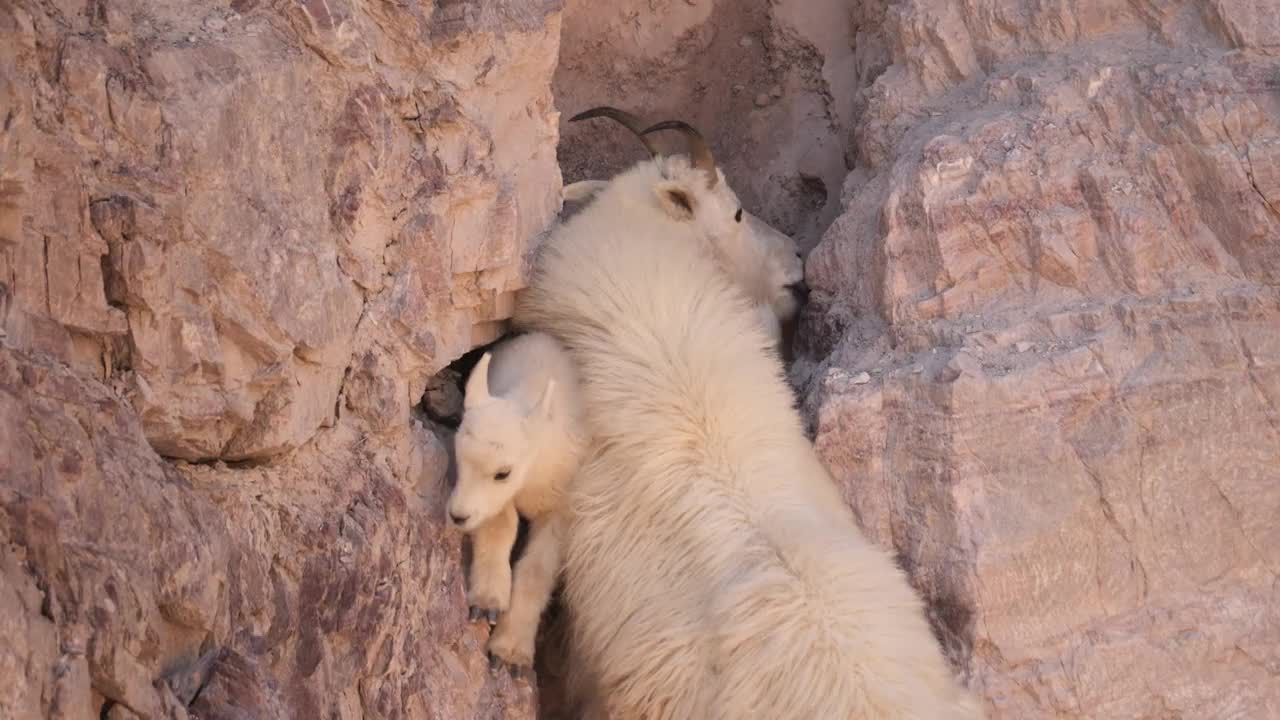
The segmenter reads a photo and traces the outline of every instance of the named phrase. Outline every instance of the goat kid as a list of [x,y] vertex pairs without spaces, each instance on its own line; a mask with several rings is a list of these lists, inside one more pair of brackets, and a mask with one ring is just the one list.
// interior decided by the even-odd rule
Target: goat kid
[[[566,521],[563,505],[566,488],[576,471],[586,443],[576,371],[564,349],[549,335],[533,332],[507,340],[483,355],[466,381],[463,419],[455,438],[457,482],[447,505],[451,521],[470,535],[473,549],[468,592],[471,620],[487,619],[494,627],[488,645],[491,665],[507,664],[515,675],[532,666],[539,621],[556,583],[561,565],[561,544]],[[529,541],[513,572],[509,559],[517,533],[519,515],[531,521]]]

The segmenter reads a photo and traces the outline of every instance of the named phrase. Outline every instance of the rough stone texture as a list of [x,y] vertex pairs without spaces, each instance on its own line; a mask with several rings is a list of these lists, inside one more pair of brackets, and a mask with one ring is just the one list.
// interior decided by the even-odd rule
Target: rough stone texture
[[[630,133],[606,119],[569,124],[568,118],[589,107],[606,103],[634,111],[650,122],[674,118],[686,120],[704,132],[722,168],[750,211],[796,237],[802,248],[812,247],[838,208],[839,187],[848,171],[844,154],[856,84],[847,3],[840,0],[783,0],[779,2],[745,2],[670,0],[629,0],[608,3],[566,0],[561,59],[555,75],[556,102],[562,113],[560,155],[566,182],[605,178],[646,156],[642,145]],[[665,133],[653,137],[667,149],[684,151],[677,134]]]
[[486,631],[468,625],[461,581],[459,534],[445,529],[441,513],[448,462],[444,445],[418,421],[391,446],[365,442],[345,424],[321,437],[310,451],[265,466],[230,469],[224,464],[174,466],[150,449],[135,413],[102,384],[23,351],[0,350],[0,439],[8,460],[0,488],[0,598],[6,643],[0,646],[0,716],[88,718],[117,706],[149,718],[185,718],[189,714],[177,697],[196,698],[190,716],[205,718],[354,717],[531,717],[534,698],[530,688],[490,677],[483,652]]
[[555,115],[545,80],[556,64],[559,17],[554,2],[448,3],[442,7],[337,1],[280,4],[110,2],[65,9],[28,2],[5,6],[0,93],[5,109],[0,208],[0,274],[11,296],[2,323],[17,344],[45,350],[98,377],[117,379],[128,389],[150,442],[162,455],[193,460],[262,458],[302,445],[335,420],[335,407],[353,357],[379,343],[400,377],[420,382],[477,342],[493,338],[521,282],[526,243],[552,221],[556,210]]
[[844,186],[844,211],[808,258],[808,279],[815,292],[800,332],[808,359],[794,368],[822,453],[864,525],[879,542],[894,548],[931,604],[935,625],[970,682],[986,696],[993,718],[1256,718],[1280,716],[1280,349],[1280,13],[1251,0],[1057,3],[904,1],[860,3],[855,12],[859,78],[875,78],[856,96],[851,173]]
[[289,2],[0,2],[0,659],[0,718],[531,717],[536,700],[530,686],[486,672],[483,631],[466,623],[458,534],[441,523],[448,457],[442,441],[418,421],[415,409],[430,376],[474,345],[496,337],[524,278],[529,250],[558,210],[557,130],[550,85],[558,50],[560,7],[552,0],[429,3]]

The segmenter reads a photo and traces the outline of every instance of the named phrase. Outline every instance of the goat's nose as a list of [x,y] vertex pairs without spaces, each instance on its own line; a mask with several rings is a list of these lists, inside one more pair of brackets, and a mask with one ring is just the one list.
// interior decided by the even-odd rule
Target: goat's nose
[[449,513],[450,518],[454,524],[460,526],[464,525],[469,517],[468,515],[461,515],[451,511]]
[[805,282],[802,280],[789,286],[790,289],[794,296],[802,303],[807,302],[810,293],[810,289]]

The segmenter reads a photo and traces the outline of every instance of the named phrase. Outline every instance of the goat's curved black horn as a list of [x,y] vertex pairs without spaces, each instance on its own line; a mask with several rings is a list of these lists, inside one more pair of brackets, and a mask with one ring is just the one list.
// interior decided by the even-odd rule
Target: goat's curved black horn
[[579,113],[570,118],[569,123],[599,117],[607,117],[617,122],[625,127],[638,137],[648,151],[651,157],[656,157],[659,153],[650,139],[645,137],[641,131],[643,124],[638,117],[628,112],[608,106],[598,106]]
[[685,137],[693,167],[702,170],[707,176],[707,184],[708,188],[714,187],[718,180],[718,176],[715,160],[707,143],[700,133],[694,128],[685,122],[677,120],[668,120],[653,125],[645,129],[640,134],[644,135],[661,130],[677,130]]

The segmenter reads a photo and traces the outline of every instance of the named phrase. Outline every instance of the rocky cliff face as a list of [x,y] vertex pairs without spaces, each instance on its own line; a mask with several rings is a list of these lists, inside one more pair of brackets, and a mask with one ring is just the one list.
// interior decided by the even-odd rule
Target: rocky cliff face
[[1270,717],[1280,713],[1280,309],[1280,20],[1258,3],[944,3],[910,0],[883,7],[863,6],[862,31],[878,36],[884,74],[860,91],[843,212],[808,259],[809,280],[818,292],[801,335],[811,362],[797,369],[819,448],[866,528],[900,557],[933,605],[935,624],[996,717]]
[[[586,0],[566,0],[561,58],[553,82],[558,105],[567,118],[584,109],[606,103],[633,109],[651,123],[678,117],[704,130],[718,160],[745,203],[766,220],[795,237],[807,250],[839,211],[839,188],[847,173],[845,151],[856,86],[848,5],[844,0],[786,0],[780,3],[665,0],[597,3]],[[643,146],[625,130],[603,119],[574,124],[561,120],[560,159],[566,182],[603,178],[646,155]],[[679,138],[654,135],[654,140],[670,151],[683,151]]]
[[[1271,717],[1280,713],[1280,14],[1251,0],[1085,3],[788,0],[737,3],[693,0],[435,2],[16,2],[0,4],[0,604],[0,717],[533,717],[535,692],[483,668],[484,632],[465,623],[457,534],[441,523],[448,448],[418,404],[450,397],[444,366],[499,333],[538,236],[555,218],[560,179],[602,178],[643,154],[636,140],[603,120],[571,125],[556,117],[606,102],[702,127],[748,207],[802,240],[814,297],[801,326],[793,374],[818,447],[869,534],[897,553],[923,593],[956,668],[986,696],[993,718]],[[544,717],[554,717],[554,669],[544,662]]]
[[19,3],[0,5],[0,400],[0,564],[0,687],[0,717],[528,717],[535,702],[528,687],[487,676],[482,633],[467,627],[458,565],[460,538],[440,522],[447,454],[413,414],[429,377],[472,346],[495,337],[523,278],[527,253],[559,208],[555,116],[550,83],[558,54],[558,3],[156,2]]

